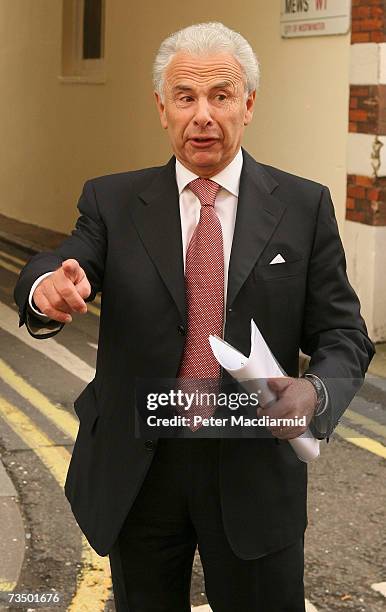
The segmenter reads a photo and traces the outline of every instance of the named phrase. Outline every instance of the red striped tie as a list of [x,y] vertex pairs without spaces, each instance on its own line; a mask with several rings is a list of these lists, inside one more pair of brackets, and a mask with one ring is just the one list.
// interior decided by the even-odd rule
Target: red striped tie
[[[185,269],[185,283],[188,312],[188,320],[186,342],[178,377],[196,379],[218,379],[220,374],[220,367],[212,352],[208,339],[210,334],[215,334],[222,337],[223,327],[224,293],[224,259],[222,230],[220,222],[214,208],[215,198],[221,186],[211,180],[199,178],[191,182],[188,186],[201,202],[200,218],[187,249]],[[193,416],[197,414],[205,418],[211,416],[215,410],[215,405],[202,405],[193,403],[189,411],[184,413],[191,418],[190,428],[194,431],[202,425],[193,426]]]

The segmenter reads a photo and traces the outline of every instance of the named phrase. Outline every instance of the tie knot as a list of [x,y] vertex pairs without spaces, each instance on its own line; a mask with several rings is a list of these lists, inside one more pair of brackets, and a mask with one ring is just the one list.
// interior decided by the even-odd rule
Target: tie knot
[[191,190],[198,198],[200,201],[202,206],[214,206],[216,196],[221,187],[218,183],[209,179],[197,178],[189,183],[188,186]]

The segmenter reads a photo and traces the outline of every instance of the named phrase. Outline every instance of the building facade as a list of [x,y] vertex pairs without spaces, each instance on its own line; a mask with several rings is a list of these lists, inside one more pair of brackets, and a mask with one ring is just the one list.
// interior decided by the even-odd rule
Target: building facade
[[254,119],[245,134],[244,147],[258,160],[328,185],[331,191],[346,252],[349,277],[361,299],[362,311],[373,340],[386,340],[386,285],[381,275],[386,263],[386,156],[386,46],[384,0],[351,0],[348,31],[331,35],[288,37],[282,35],[281,18],[285,12],[306,18],[311,10],[332,10],[334,0],[298,2],[282,0],[241,0],[236,4],[214,0],[210,3],[199,0],[191,4],[168,0],[161,3],[137,3],[121,0],[3,0],[0,9],[0,30],[3,52],[0,56],[0,70],[3,86],[0,107],[3,120],[0,156],[0,212],[4,215],[58,231],[69,232],[77,215],[76,204],[84,181],[93,176],[165,163],[171,154],[168,140],[160,125],[154,101],[151,76],[152,61],[160,43],[168,34],[189,24],[207,21],[220,21],[243,34],[253,46],[261,62],[261,82]]

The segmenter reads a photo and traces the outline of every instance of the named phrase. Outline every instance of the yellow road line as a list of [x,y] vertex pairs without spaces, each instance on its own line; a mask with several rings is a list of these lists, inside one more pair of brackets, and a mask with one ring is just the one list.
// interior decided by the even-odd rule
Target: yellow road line
[[386,447],[380,443],[368,437],[364,437],[359,435],[357,431],[348,427],[339,424],[335,431],[343,438],[349,442],[355,445],[376,455],[386,459]]
[[[19,275],[21,270],[21,268],[1,258],[0,259],[0,266],[5,269],[17,275]],[[98,317],[100,317],[100,309],[96,306],[91,303],[87,303],[87,308],[90,313]],[[100,296],[96,297],[94,301],[98,304],[100,304]]]
[[0,358],[0,378],[36,408],[66,434],[75,440],[78,429],[78,420],[67,411],[54,405],[50,400],[37,389],[31,385],[20,376]]
[[13,273],[18,275],[20,272],[20,268],[17,267],[11,263],[7,262],[4,260],[0,258],[0,266],[9,271]]
[[62,448],[63,452],[58,450],[60,447],[56,446],[46,435],[34,425],[33,421],[20,410],[2,397],[0,397],[0,413],[15,432],[27,445],[33,447],[34,451],[54,476],[58,483],[63,487],[65,481],[65,477],[70,457],[69,452]]
[[23,267],[26,264],[26,260],[24,260],[20,258],[3,251],[4,250],[0,250],[0,256],[5,258]]
[[0,592],[8,592],[13,591],[17,583],[16,582],[12,582],[0,581]]
[[[35,426],[32,420],[16,407],[0,396],[0,414],[19,437],[29,446],[51,473],[60,486],[64,486],[70,455],[64,447],[55,446],[48,436]],[[68,610],[72,612],[103,612],[108,596],[111,585],[110,565],[107,558],[99,556],[90,546],[84,536],[82,536],[82,570],[79,574],[77,581],[77,590]]]
[[382,425],[378,423],[374,420],[359,413],[355,412],[351,410],[346,410],[343,416],[348,418],[352,423],[358,424],[362,426],[368,430],[385,438],[386,440],[386,426]]
[[88,312],[89,312],[98,317],[100,317],[100,311],[97,307],[90,303],[85,304],[87,305]]

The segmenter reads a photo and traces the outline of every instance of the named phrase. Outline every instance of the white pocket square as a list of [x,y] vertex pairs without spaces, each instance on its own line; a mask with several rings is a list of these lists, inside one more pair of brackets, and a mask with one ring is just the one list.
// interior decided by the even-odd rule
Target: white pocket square
[[270,263],[271,264],[276,264],[285,263],[285,260],[281,254],[279,253],[274,257]]

